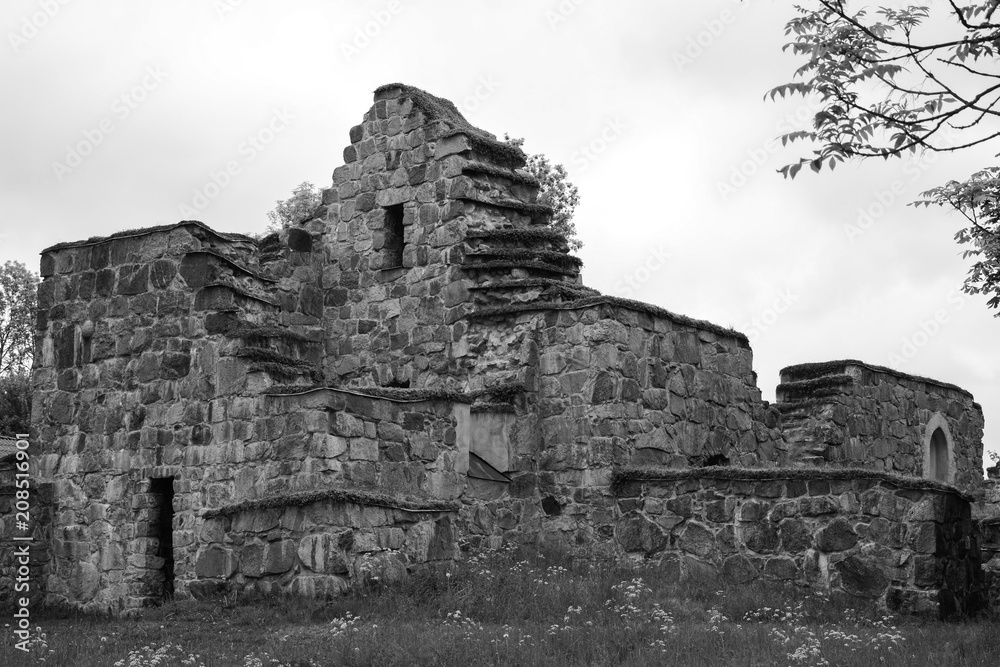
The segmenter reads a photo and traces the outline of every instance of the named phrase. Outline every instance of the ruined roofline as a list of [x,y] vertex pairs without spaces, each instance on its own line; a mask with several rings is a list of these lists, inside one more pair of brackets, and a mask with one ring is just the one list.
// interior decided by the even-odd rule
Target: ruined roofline
[[187,226],[194,226],[202,229],[225,241],[236,241],[247,242],[256,244],[257,242],[254,238],[242,234],[234,233],[220,232],[197,220],[185,220],[172,224],[120,231],[107,236],[96,236],[80,241],[58,243],[41,250],[40,254],[71,248],[90,246],[117,239],[141,237],[156,233],[171,231],[175,229]]
[[466,316],[471,319],[477,319],[536,311],[576,310],[599,305],[610,305],[624,308],[654,316],[660,317],[695,328],[742,341],[749,347],[749,339],[744,333],[704,320],[700,320],[676,313],[655,305],[640,301],[607,295],[596,295],[568,302],[533,302],[480,309]]
[[824,467],[806,467],[798,468],[780,467],[758,468],[742,468],[726,466],[711,466],[699,468],[668,468],[652,466],[626,466],[614,470],[612,474],[612,487],[616,489],[630,482],[691,480],[706,479],[734,481],[768,481],[772,480],[825,481],[867,479],[888,482],[902,489],[927,490],[950,493],[970,502],[975,501],[974,497],[951,485],[930,479],[914,477],[865,468],[851,467],[838,468]]
[[856,366],[877,373],[885,374],[902,379],[931,385],[958,392],[973,399],[972,393],[956,385],[925,377],[906,373],[890,368],[852,359],[822,362],[816,362],[799,364],[786,367],[778,371],[782,384],[787,384],[792,382],[812,380],[831,375],[850,375],[847,371],[848,366]]
[[[508,162],[523,166],[526,162],[526,156],[520,148],[500,140],[494,135],[471,124],[450,100],[435,96],[419,88],[401,83],[390,83],[377,87],[374,92],[376,102],[399,96],[408,97],[430,122],[441,121],[451,128],[440,135],[438,139],[444,139],[458,135],[468,136],[470,148],[502,162]],[[388,94],[399,89],[400,95]]]

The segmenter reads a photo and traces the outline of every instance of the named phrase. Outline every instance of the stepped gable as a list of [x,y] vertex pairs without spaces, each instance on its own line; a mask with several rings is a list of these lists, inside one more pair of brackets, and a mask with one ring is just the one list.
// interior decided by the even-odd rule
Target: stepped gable
[[[344,151],[345,164],[334,170],[332,186],[323,192],[323,207],[303,226],[335,263],[322,269],[329,348],[324,365],[325,377],[347,386],[394,385],[422,388],[440,384],[459,391],[470,381],[462,359],[450,361],[439,353],[442,342],[458,350],[470,325],[466,319],[483,309],[534,301],[558,303],[597,293],[580,285],[580,259],[570,254],[566,239],[548,227],[552,209],[538,202],[539,181],[523,170],[526,158],[521,150],[470,124],[452,103],[409,85],[394,83],[377,88],[373,105],[350,133],[350,144]],[[504,371],[474,388],[516,380],[514,371]],[[415,356],[429,360],[418,366]]]

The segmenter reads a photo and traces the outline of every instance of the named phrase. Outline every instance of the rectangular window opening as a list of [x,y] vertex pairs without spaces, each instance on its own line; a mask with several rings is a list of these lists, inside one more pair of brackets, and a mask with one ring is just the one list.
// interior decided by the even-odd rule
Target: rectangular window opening
[[390,268],[403,267],[404,231],[403,225],[404,209],[403,203],[391,206],[385,207],[385,217],[384,230],[385,238],[384,245],[385,257],[384,268]]
[[158,542],[156,556],[164,560],[161,569],[163,576],[161,599],[166,600],[172,599],[174,592],[173,524],[174,512],[173,508],[174,492],[173,483],[175,477],[151,478],[150,483],[150,493],[155,496],[154,508],[156,509],[152,533]]

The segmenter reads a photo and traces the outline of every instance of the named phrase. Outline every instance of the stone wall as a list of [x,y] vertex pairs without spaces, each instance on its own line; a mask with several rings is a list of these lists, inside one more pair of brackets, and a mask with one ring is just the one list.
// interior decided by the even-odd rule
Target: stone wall
[[975,494],[982,481],[982,433],[984,421],[981,407],[968,392],[956,386],[852,360],[790,366],[781,371],[781,383],[777,389],[777,406],[783,417],[783,432],[794,461],[824,465],[865,467],[918,477],[930,477],[929,455],[933,435],[939,428],[948,445],[948,467],[938,478]]
[[615,488],[615,517],[593,528],[622,555],[654,560],[680,576],[701,573],[721,574],[740,584],[760,578],[797,583],[836,594],[867,600],[894,612],[939,617],[974,615],[985,607],[986,599],[975,525],[971,517],[970,498],[944,485],[857,470],[725,470],[672,471],[661,469],[631,469],[620,476]]
[[216,232],[197,220],[54,246],[42,253],[32,421],[39,450],[36,479],[51,486],[51,561],[46,567],[48,597],[90,608],[123,609],[166,597],[239,589],[335,592],[355,578],[454,557],[456,544],[495,545],[507,539],[611,557],[623,555],[613,539],[620,504],[609,490],[617,467],[784,466],[794,462],[855,463],[920,475],[915,447],[930,425],[941,426],[952,444],[951,481],[972,489],[972,461],[981,455],[981,411],[961,389],[852,362],[788,369],[779,392],[787,422],[759,396],[748,339],[737,332],[645,304],[601,295],[581,283],[581,261],[569,253],[568,239],[548,226],[553,209],[538,202],[539,182],[527,172],[522,151],[469,124],[451,103],[400,83],[379,87],[317,208],[304,220],[260,240]]
[[586,551],[594,541],[588,517],[609,512],[606,491],[615,466],[656,464],[683,467],[714,464],[777,465],[786,460],[777,412],[762,402],[751,366],[751,351],[744,335],[661,310],[603,297],[553,305],[532,303],[481,313],[470,328],[470,341],[481,330],[484,337],[502,338],[513,356],[528,366],[535,391],[526,392],[525,409],[511,430],[510,468],[502,470],[512,478],[506,503],[495,497],[495,485],[476,484],[491,502],[476,506],[469,519],[472,542],[501,537],[522,543],[540,534],[543,542]]
[[[419,397],[396,389],[395,400],[313,388],[322,385],[321,365],[327,343],[309,287],[317,272],[309,235],[289,233],[260,247],[248,238],[219,234],[194,221],[175,225],[51,248],[43,254],[34,385],[33,423],[40,445],[35,478],[54,484],[52,558],[47,581],[49,596],[96,608],[133,607],[161,598],[165,592],[165,534],[170,534],[175,592],[185,594],[205,547],[199,535],[203,511],[243,500],[336,486],[386,487],[391,495],[456,496],[468,461],[469,397],[442,401],[425,392]],[[171,531],[158,523],[169,516]]]
[[[48,580],[49,596],[90,607],[119,609],[142,605],[162,598],[167,584],[180,596],[239,588],[332,591],[360,574],[378,575],[380,564],[391,570],[454,555],[454,498],[462,491],[469,444],[469,403],[407,397],[408,390],[395,390],[396,398],[371,397],[328,388],[292,394],[263,394],[254,399],[237,398],[212,400],[211,431],[230,438],[190,445],[166,452],[119,453],[99,475],[77,455],[62,455],[52,475],[60,492],[55,508],[63,525],[52,543],[58,558]],[[352,533],[338,549],[346,570],[319,571],[300,553],[305,542],[324,532],[342,535]],[[169,556],[163,552],[163,516],[172,516]],[[158,480],[167,480],[173,500],[165,507],[163,493],[153,488]],[[144,455],[160,456],[159,465],[141,465]],[[429,554],[425,537],[430,533],[436,546]],[[278,573],[276,563],[289,565]]]
[[402,578],[413,568],[439,561],[452,561],[456,556],[455,510],[444,503],[409,504],[405,507],[394,506],[376,494],[334,492],[312,492],[272,498],[261,504],[248,503],[220,508],[207,513],[200,535],[203,546],[194,570],[196,578],[187,588],[196,597],[235,591],[267,593],[281,592],[313,596],[343,593],[354,580],[392,581]]

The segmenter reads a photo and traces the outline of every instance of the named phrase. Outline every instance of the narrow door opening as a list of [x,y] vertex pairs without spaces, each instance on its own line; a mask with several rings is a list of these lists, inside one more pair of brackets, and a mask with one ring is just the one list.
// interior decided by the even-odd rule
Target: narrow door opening
[[154,508],[156,516],[151,519],[154,524],[152,532],[158,542],[156,556],[164,560],[161,567],[163,584],[161,595],[161,599],[165,600],[172,599],[174,592],[173,524],[174,513],[173,508],[174,491],[173,487],[174,477],[154,478],[150,480],[150,493],[155,496]]
[[403,266],[404,232],[403,222],[404,214],[404,204],[385,207],[384,229],[385,239],[384,243],[385,259],[384,268],[394,268]]

